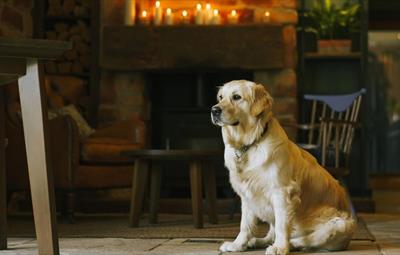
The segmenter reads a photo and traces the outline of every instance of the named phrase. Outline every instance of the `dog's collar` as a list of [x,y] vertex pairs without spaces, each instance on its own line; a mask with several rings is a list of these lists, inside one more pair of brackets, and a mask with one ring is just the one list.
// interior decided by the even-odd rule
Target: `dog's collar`
[[255,140],[250,144],[249,145],[245,145],[238,149],[235,149],[234,152],[235,155],[237,160],[240,160],[243,155],[254,145],[259,142],[259,140],[265,135],[268,130],[269,121],[267,122],[266,122],[265,126],[261,135],[259,138],[259,139]]

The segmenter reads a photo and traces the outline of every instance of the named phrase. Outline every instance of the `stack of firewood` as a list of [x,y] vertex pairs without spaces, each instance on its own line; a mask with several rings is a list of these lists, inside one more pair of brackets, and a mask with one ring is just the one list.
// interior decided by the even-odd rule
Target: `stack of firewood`
[[93,0],[48,0],[48,8],[47,15],[50,16],[68,16],[72,15],[79,16],[88,16],[90,13],[91,1]]
[[52,30],[46,31],[46,39],[68,41],[73,42],[73,48],[65,52],[62,57],[55,61],[49,61],[45,64],[46,72],[54,74],[58,73],[65,74],[69,73],[80,74],[88,73],[90,66],[90,51],[91,37],[89,28],[85,22],[77,19],[77,21],[72,23],[60,22],[55,23]]

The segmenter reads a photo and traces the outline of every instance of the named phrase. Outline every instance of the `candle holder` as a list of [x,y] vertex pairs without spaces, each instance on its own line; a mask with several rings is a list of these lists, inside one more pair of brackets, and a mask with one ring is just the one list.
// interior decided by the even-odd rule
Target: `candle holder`
[[238,24],[239,18],[239,16],[236,10],[232,10],[228,15],[227,20],[229,25],[230,24]]
[[140,17],[139,18],[140,24],[145,25],[149,25],[150,23],[150,18],[147,11],[145,10],[144,9],[141,13]]
[[269,11],[265,11],[264,15],[263,16],[263,22],[265,23],[269,23],[270,21],[271,15]]
[[125,13],[124,24],[127,25],[133,25],[135,24],[136,14],[136,1],[134,0],[125,0]]
[[187,10],[183,10],[182,13],[181,17],[182,23],[183,24],[189,24],[190,22],[190,18]]
[[173,25],[174,21],[172,10],[169,8],[167,8],[165,13],[164,22],[165,25]]
[[213,16],[212,7],[211,9],[211,4],[209,3],[207,3],[205,7],[204,18],[204,23],[208,25],[212,23]]
[[198,3],[196,6],[195,17],[195,24],[200,25],[204,24],[204,15],[202,7],[202,5]]
[[218,25],[221,24],[221,17],[219,13],[218,9],[214,9],[213,12],[212,22],[210,22],[214,25]]
[[162,10],[160,1],[156,1],[155,6],[154,12],[154,16],[153,21],[154,25],[161,25],[162,23]]

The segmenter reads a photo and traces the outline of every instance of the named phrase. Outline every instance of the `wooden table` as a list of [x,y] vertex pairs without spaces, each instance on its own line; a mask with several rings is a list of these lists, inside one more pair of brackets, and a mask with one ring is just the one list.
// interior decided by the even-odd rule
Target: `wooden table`
[[210,222],[216,224],[218,220],[217,215],[217,206],[215,173],[211,163],[214,160],[223,160],[223,152],[219,150],[134,150],[123,152],[123,155],[135,159],[135,164],[132,185],[132,191],[130,213],[130,227],[138,227],[143,202],[143,198],[149,170],[149,166],[151,166],[151,180],[150,203],[150,222],[155,223],[157,220],[157,212],[160,193],[161,177],[161,162],[175,160],[189,162],[189,168],[191,187],[192,208],[194,219],[194,227],[199,228],[203,228],[202,192],[202,180],[204,177],[206,199],[208,203],[208,211]]
[[[56,217],[52,171],[48,162],[49,154],[47,128],[47,113],[42,66],[39,62],[42,59],[55,59],[72,46],[70,42],[28,39],[15,39],[0,37],[0,85],[8,84],[14,81],[18,81],[27,157],[33,209],[39,255],[50,255],[59,254],[58,236],[56,228]],[[7,211],[6,191],[5,154],[4,107],[5,99],[3,94],[0,90],[0,249],[7,249],[7,237],[6,233]]]

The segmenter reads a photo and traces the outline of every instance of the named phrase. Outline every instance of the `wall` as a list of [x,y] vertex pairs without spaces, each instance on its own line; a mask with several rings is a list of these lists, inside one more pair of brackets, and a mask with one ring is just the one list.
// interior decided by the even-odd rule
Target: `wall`
[[0,2],[0,36],[19,37],[32,37],[33,31],[33,23],[32,16],[33,0],[4,0]]
[[[295,69],[297,61],[296,42],[296,25],[298,18],[296,7],[296,0],[214,0],[210,2],[214,8],[218,8],[223,16],[235,8],[241,16],[240,23],[260,22],[261,17],[267,10],[270,14],[270,22],[275,23],[279,23],[284,25],[283,39],[285,44],[284,49],[284,68],[277,70],[271,70],[254,73],[254,80],[265,85],[272,94],[275,100],[275,112],[278,118],[294,122],[297,118],[297,103],[296,96],[297,82]],[[141,73],[117,73],[102,71],[101,95],[99,113],[99,119],[100,125],[106,125],[114,121],[128,118],[132,113],[139,113],[146,116],[148,109],[148,105],[146,99],[146,92],[145,79]],[[124,0],[105,0],[103,3],[103,9],[102,24],[123,24],[124,14]],[[205,4],[207,1],[185,0],[187,1],[171,0],[164,0],[160,2],[162,6],[172,8],[174,12],[179,12],[184,9],[193,10],[197,3]],[[150,6],[154,6],[154,1],[136,1],[138,10],[143,9],[150,10]],[[288,130],[293,138],[295,132]]]

